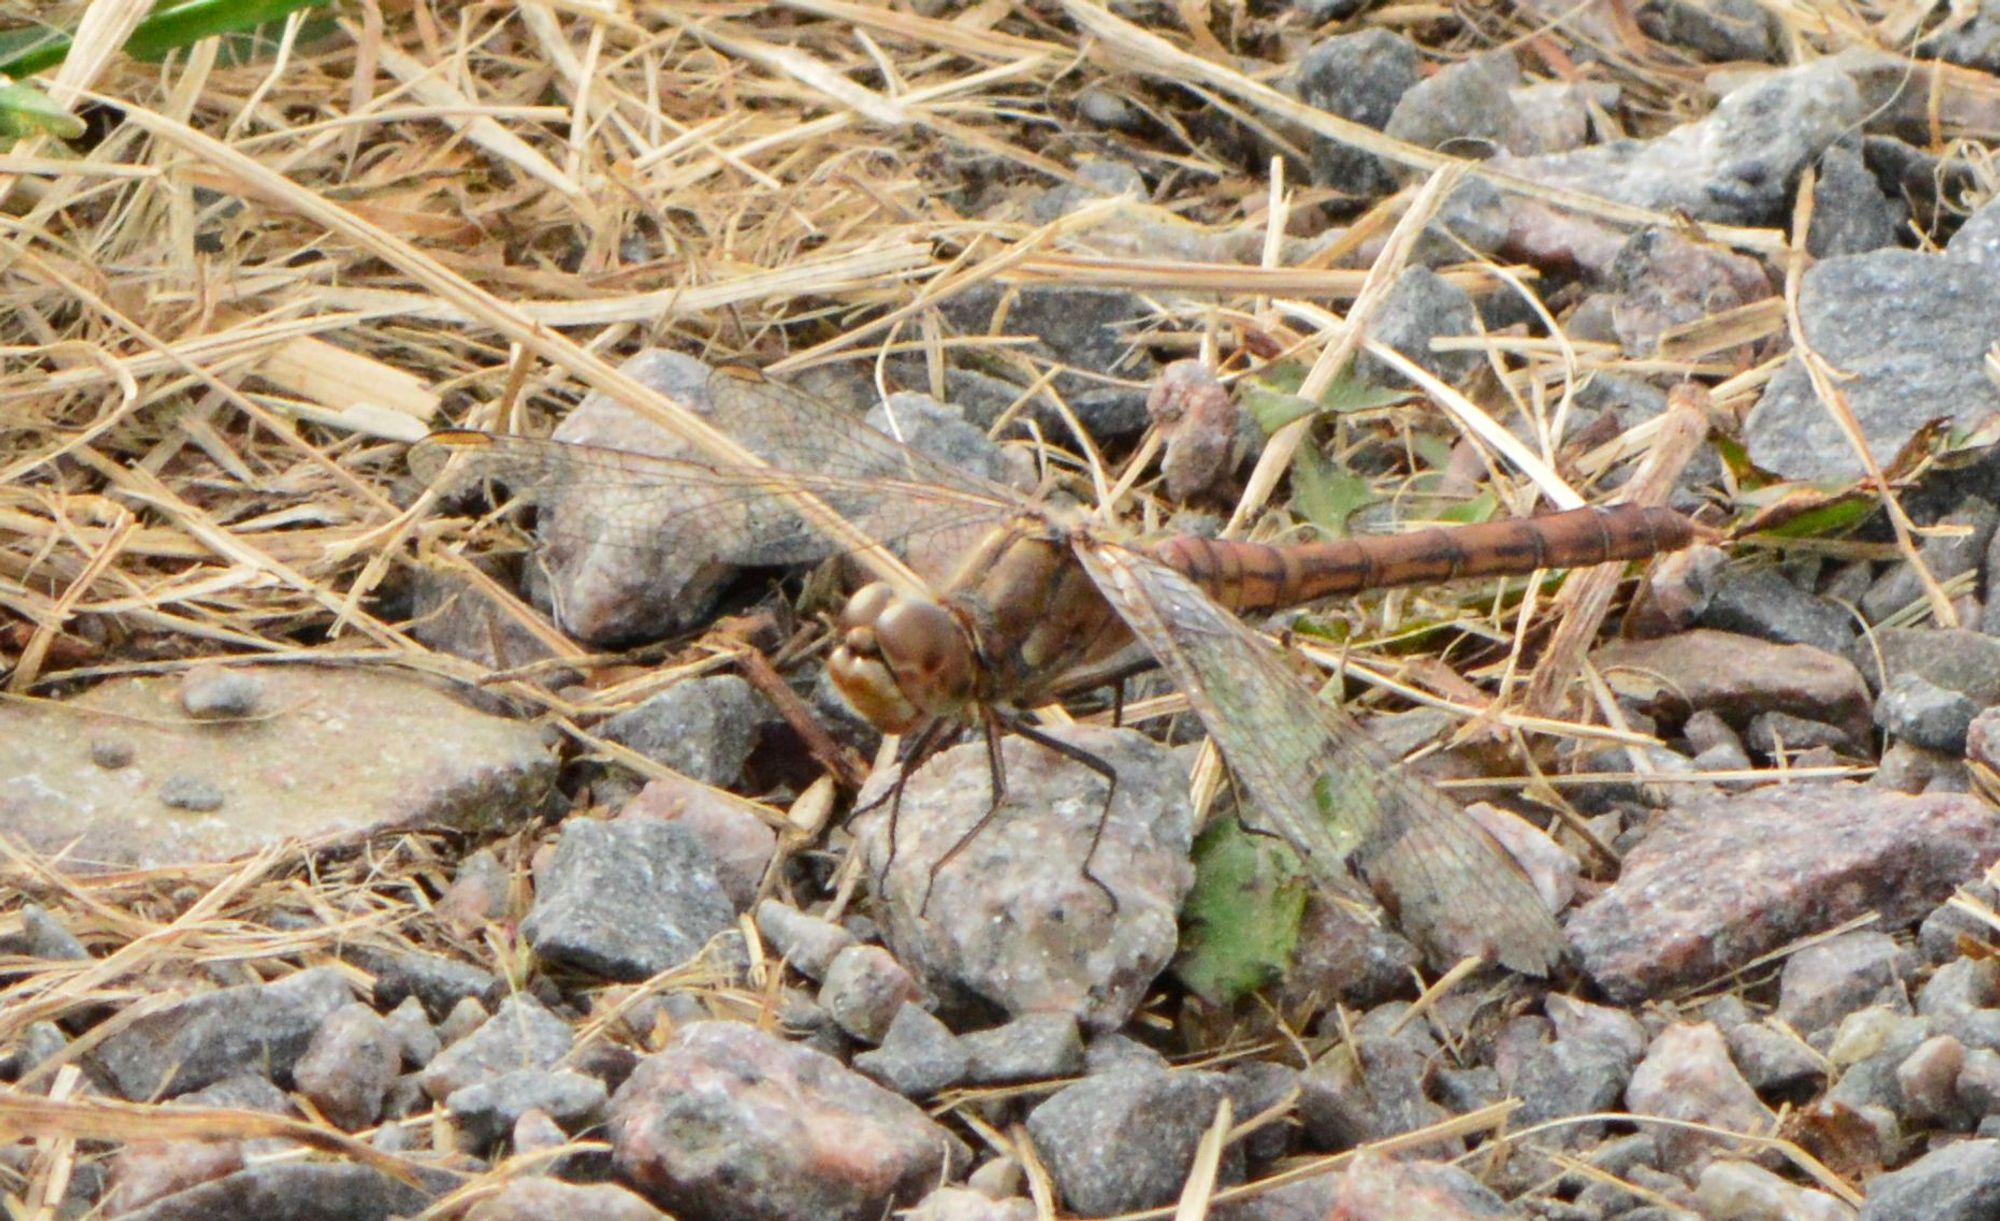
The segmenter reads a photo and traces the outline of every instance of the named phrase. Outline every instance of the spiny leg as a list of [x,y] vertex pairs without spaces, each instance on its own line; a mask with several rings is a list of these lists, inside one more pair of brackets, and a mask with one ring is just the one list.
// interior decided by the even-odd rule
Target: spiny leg
[[[1112,799],[1118,795],[1118,769],[1079,747],[1047,735],[1015,716],[1003,722],[1001,714],[989,710],[986,719],[986,760],[992,776],[993,797],[984,814],[938,860],[931,877],[951,863],[994,818],[1006,801],[1006,768],[1000,756],[1000,731],[1007,728],[1040,747],[1086,767],[1104,778],[1104,806],[1090,832],[1090,847],[1084,851],[1084,879],[1103,894],[1112,907],[1112,915],[1118,914],[1118,898],[1090,866],[1104,837],[1104,827],[1112,815]],[[924,905],[930,905],[930,890],[924,891]],[[925,915],[921,906],[917,915]]]
[[925,916],[936,877],[974,838],[990,824],[1004,802],[1006,791],[1005,770],[1001,746],[1001,720],[996,712],[987,709],[983,721],[983,730],[988,755],[991,784],[991,799],[988,807],[973,824],[934,864],[925,885],[924,895],[918,909],[919,919]]
[[886,895],[887,881],[897,852],[900,809],[904,790],[915,769],[935,751],[944,735],[953,727],[943,719],[935,719],[928,723],[912,738],[906,740],[898,750],[897,774],[887,792],[854,809],[849,816],[851,820],[880,807],[886,801],[890,805],[885,832],[887,847],[882,868],[874,879],[876,894]]
[[1090,841],[1082,865],[1083,876],[1104,894],[1114,916],[1121,906],[1115,893],[1093,870],[1092,863],[1110,816],[1118,782],[1117,770],[1104,759],[1080,747],[1047,734],[1021,721],[1016,721],[1011,727],[1019,736],[1093,770],[1107,781],[1107,790],[1104,802],[1091,833]]

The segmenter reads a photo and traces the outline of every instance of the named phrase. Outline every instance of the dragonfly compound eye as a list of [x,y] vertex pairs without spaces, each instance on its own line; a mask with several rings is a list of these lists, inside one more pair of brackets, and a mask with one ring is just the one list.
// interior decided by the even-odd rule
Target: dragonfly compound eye
[[971,650],[951,614],[933,602],[899,597],[889,585],[875,582],[849,599],[838,620],[839,643],[827,662],[828,674],[854,709],[883,732],[903,733],[930,717],[955,713],[972,690]]
[[837,627],[844,636],[851,628],[872,627],[897,600],[895,592],[887,582],[876,581],[865,586],[848,599],[838,619]]
[[912,703],[934,714],[952,714],[969,697],[972,688],[973,660],[964,632],[949,612],[934,602],[898,599],[875,620],[875,636],[884,663],[895,676],[899,688]]

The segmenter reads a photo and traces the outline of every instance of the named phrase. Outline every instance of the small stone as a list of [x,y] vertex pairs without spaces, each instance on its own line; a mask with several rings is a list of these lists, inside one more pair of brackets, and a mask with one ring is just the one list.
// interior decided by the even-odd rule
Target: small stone
[[1834,1066],[1848,1068],[1887,1056],[1897,1058],[1907,1054],[1930,1033],[1927,1020],[1916,1018],[1896,1008],[1878,1005],[1853,1012],[1843,1019],[1827,1045],[1826,1056]]
[[607,1131],[620,1179],[646,1192],[658,1205],[681,1216],[754,1217],[763,1221],[865,1221],[912,1204],[942,1181],[954,1177],[970,1156],[954,1138],[911,1103],[823,1055],[737,1021],[693,1023],[676,1034],[665,1049],[641,1062],[610,1103]]
[[528,1107],[515,1121],[509,1137],[515,1155],[532,1154],[558,1149],[568,1142],[568,1136],[554,1118],[540,1108]]
[[452,884],[438,900],[434,908],[436,916],[461,935],[471,935],[506,914],[512,881],[508,872],[491,848],[482,848],[461,859]]
[[1771,60],[1782,36],[1781,29],[1774,17],[1756,4],[1740,0],[1714,0],[1708,3],[1693,3],[1688,0],[1665,0],[1636,14],[1640,28],[1657,41],[1673,47],[1684,48],[1708,60],[1725,63],[1733,61],[1755,62]]
[[1758,714],[1780,712],[1837,727],[1851,740],[1862,740],[1870,731],[1868,689],[1859,670],[1847,659],[1807,645],[1779,645],[1747,636],[1703,628],[1650,640],[1616,641],[1596,651],[1594,660],[1619,694],[1635,701],[1644,712],[1672,721],[1700,708],[1712,709],[1733,724],[1746,724]]
[[[432,1110],[432,1103],[423,1090],[419,1073],[411,1072],[399,1077],[384,1102],[383,1111],[385,1120],[403,1121],[415,1116],[427,1115]],[[420,1143],[428,1144],[428,1135]]]
[[406,998],[415,997],[430,1015],[441,1019],[464,999],[474,999],[486,1004],[495,1003],[506,994],[505,982],[495,975],[461,960],[414,950],[388,950],[366,945],[353,945],[346,950],[347,958],[374,974],[373,999],[378,1006],[399,1006]]
[[244,1142],[233,1140],[211,1141],[132,1141],[124,1144],[110,1157],[104,1202],[106,1215],[128,1216],[154,1202],[239,1171],[245,1166]]
[[1936,1016],[1953,1015],[1970,1010],[1988,1008],[2000,1001],[2000,961],[1988,958],[1955,957],[1939,965],[1918,991],[1916,1004],[1918,1013]]
[[1828,1066],[1812,1048],[1793,1034],[1759,1023],[1746,1023],[1727,1030],[1726,1037],[1731,1057],[1751,1085],[1758,1091],[1785,1090],[1810,1082],[1828,1071]]
[[837,955],[855,943],[855,936],[840,925],[802,912],[776,899],[765,899],[756,907],[755,918],[759,933],[787,962],[809,978],[821,981]]
[[1905,1104],[1903,1116],[1914,1124],[1949,1120],[1956,1108],[1956,1086],[1967,1055],[1966,1047],[1953,1036],[1946,1034],[1928,1038],[1896,1067],[1895,1076]]
[[941,1187],[924,1198],[917,1207],[904,1215],[908,1221],[1033,1221],[1037,1215],[1033,1201],[1016,1196],[997,1198],[969,1188]]
[[1512,54],[1502,51],[1457,62],[1421,81],[1402,94],[1383,132],[1388,136],[1426,148],[1445,149],[1457,156],[1483,159],[1497,152],[1525,155],[1538,152],[1533,131],[1515,105],[1510,91],[1519,81],[1519,69]]
[[529,996],[510,996],[477,1030],[446,1047],[419,1075],[425,1092],[432,1100],[443,1101],[457,1091],[519,1069],[552,1069],[570,1049],[574,1036],[569,1026]]
[[174,1194],[121,1217],[120,1221],[191,1221],[198,1219],[252,1217],[269,1218],[284,1215],[273,1202],[337,1202],[340,1217],[379,1218],[419,1215],[430,1205],[433,1193],[401,1181],[373,1167],[356,1162],[316,1161],[258,1164]]
[[732,674],[680,682],[632,709],[612,717],[598,728],[601,735],[700,783],[724,787],[734,784],[758,739],[768,707],[744,679]]
[[[1917,554],[1934,580],[1941,583],[1975,571],[1988,549],[2000,517],[1993,504],[1978,496],[1968,496],[1937,524],[1942,531],[1924,539]],[[1925,587],[1907,562],[1895,565],[1877,579],[1861,600],[1858,608],[1870,623],[1880,623],[1926,600]]]
[[1012,735],[1002,741],[1007,800],[988,818],[993,780],[983,744],[969,743],[938,754],[910,777],[903,794],[894,853],[889,852],[886,816],[861,830],[871,874],[879,879],[888,947],[947,1006],[980,999],[1014,1015],[1068,1011],[1097,1031],[1121,1027],[1171,960],[1179,939],[1177,913],[1194,877],[1189,860],[1193,829],[1184,768],[1158,743],[1130,730],[1078,726],[1050,731],[1115,770],[1118,785],[1108,799],[1104,775],[1067,756]]
[[1781,972],[1778,1017],[1806,1035],[1837,1025],[1846,1015],[1873,1004],[1886,1004],[1908,1010],[1908,998],[1901,981],[1915,966],[1894,939],[1882,933],[1862,929],[1806,947],[1790,957]]
[[[1649,228],[1633,234],[1614,257],[1609,280],[1617,293],[1612,312],[1614,329],[1626,354],[1635,358],[1656,355],[1664,336],[1704,319],[1772,296],[1772,282],[1761,261],[1695,240],[1676,230]],[[1747,350],[1734,355],[1748,357]]]
[[387,1023],[369,1006],[356,1001],[333,1012],[321,1024],[292,1072],[297,1087],[327,1119],[349,1132],[374,1124],[381,1115],[382,1105],[398,1075],[402,1059],[401,1045]]
[[1855,637],[1857,628],[1852,615],[1841,607],[1798,586],[1775,568],[1731,569],[1724,571],[1710,600],[1696,621],[1703,627],[1751,636],[1780,644],[1808,645],[1838,656]]
[[1916,628],[1882,627],[1871,633],[1865,655],[1859,645],[1850,648],[1850,655],[1867,663],[1871,675],[1879,671],[1891,683],[1904,674],[1913,674],[1942,689],[1962,693],[1984,710],[2000,704],[2000,638],[1965,628]]
[[[1264,1060],[1252,1060],[1232,1065],[1223,1075],[1235,1122],[1241,1124],[1287,1103],[1296,1104],[1300,1089],[1301,1072],[1287,1065]],[[1243,1142],[1245,1156],[1257,1163],[1268,1163],[1285,1155],[1291,1147],[1293,1128],[1280,1111],[1280,1117],[1251,1133]],[[1499,1100],[1496,1087],[1494,1101]]]
[[1084,1069],[1085,1073],[1098,1073],[1139,1066],[1153,1067],[1164,1070],[1171,1067],[1170,1061],[1158,1051],[1130,1037],[1115,1032],[1091,1038],[1086,1048]]
[[1072,1015],[1065,1013],[1029,1014],[1001,1026],[961,1036],[959,1040],[968,1057],[967,1080],[977,1084],[997,1084],[1064,1077],[1077,1073],[1084,1063],[1084,1048],[1078,1024]]
[[[1918,942],[1926,958],[1931,962],[1944,964],[1960,956],[1966,939],[1980,937],[1989,926],[1972,913],[1961,910],[1950,902],[1941,902],[1924,917],[1919,929]],[[1995,888],[1984,880],[1975,879],[1964,884],[1960,891],[1970,900],[1990,908],[1997,902]]]
[[243,718],[254,715],[262,699],[265,685],[255,673],[241,669],[208,664],[194,666],[182,677],[180,696],[183,709],[191,717],[208,720]]
[[1495,1221],[1516,1215],[1501,1198],[1460,1167],[1428,1161],[1393,1159],[1368,1152],[1356,1157],[1344,1175],[1337,1176],[1330,1206],[1320,1211],[1316,1201],[1307,1216],[1333,1218],[1425,1218],[1429,1221]]
[[877,1048],[854,1057],[854,1068],[908,1098],[927,1097],[964,1080],[969,1068],[969,1054],[959,1039],[939,1019],[914,1002],[901,1005]]
[[384,1020],[396,1041],[403,1064],[408,1068],[419,1069],[430,1062],[442,1048],[442,1043],[420,1000],[414,996],[407,996],[386,1015]]
[[89,745],[90,757],[94,764],[107,770],[116,770],[130,765],[136,756],[136,747],[129,739],[108,734],[92,736]]
[[1870,1179],[1861,1221],[1975,1221],[2000,1215],[2000,1140],[1966,1140],[1940,1147],[1898,1170]]
[[[1370,337],[1400,354],[1439,379],[1453,384],[1469,376],[1484,364],[1484,357],[1475,350],[1432,351],[1432,339],[1478,334],[1477,312],[1467,292],[1421,264],[1404,269],[1370,323]],[[1375,385],[1409,386],[1408,379],[1373,354],[1363,353],[1354,361],[1353,373]]]
[[1645,1048],[1644,1030],[1628,1014],[1553,994],[1545,1003],[1558,1031],[1556,1039],[1523,1061],[1512,1086],[1523,1100],[1522,1121],[1532,1123],[1611,1109],[1623,1095]]
[[1841,781],[1698,798],[1670,811],[1651,825],[1644,840],[1628,850],[1618,882],[1576,911],[1565,926],[1583,967],[1613,1001],[1624,1004],[1668,988],[1712,979],[1775,949],[1863,913],[1878,913],[1886,929],[1915,921],[2000,854],[2000,816],[1975,797],[1947,794],[1905,795]]
[[1087,88],[1079,92],[1075,100],[1078,116],[1087,123],[1110,130],[1123,131],[1138,131],[1144,126],[1141,113],[1127,100],[1107,90],[1096,88]]
[[80,961],[90,958],[88,950],[73,933],[40,905],[33,902],[23,902],[16,914],[21,926],[17,934],[0,935],[0,952],[49,961]]
[[445,1016],[437,1028],[440,1041],[444,1046],[451,1046],[472,1033],[490,1019],[490,1011],[477,997],[467,996],[458,1001]]
[[599,1119],[609,1096],[604,1084],[595,1078],[569,1070],[518,1069],[454,1090],[443,1099],[446,1108],[465,1134],[477,1145],[487,1145],[508,1134],[529,1111],[539,1111],[566,1131],[578,1131]]
[[239,986],[198,994],[154,1010],[104,1039],[94,1051],[95,1061],[125,1098],[139,1100],[169,1098],[216,1083],[251,1063],[283,1080],[304,1052],[326,1016],[354,1000],[345,976],[336,968],[322,967],[300,972],[268,984]]
[[[1100,1216],[1172,1204],[1185,1180],[1196,1149],[1227,1094],[1221,1074],[1195,1071],[1160,1071],[1140,1067],[1086,1078],[1059,1091],[1028,1114],[1026,1128],[1063,1199],[1075,1213]],[[1240,1166],[1240,1152],[1232,1149],[1225,1157]]]
[[1969,727],[1981,709],[1965,694],[1936,686],[1917,673],[1902,673],[1884,689],[1874,708],[1875,721],[1884,731],[1928,749],[1957,755],[1965,749]]
[[[1294,85],[1297,95],[1307,105],[1376,130],[1384,128],[1402,95],[1420,82],[1420,49],[1409,38],[1385,28],[1372,27],[1318,41],[1299,59]],[[1332,187],[1354,198],[1365,198],[1393,191],[1397,185],[1396,170],[1380,159],[1345,142],[1314,135],[1310,144],[1312,181],[1318,185]]]
[[651,818],[673,822],[690,830],[708,851],[724,890],[734,907],[745,910],[757,902],[764,874],[776,849],[777,833],[750,802],[681,776],[653,779],[619,811],[618,819]]
[[1977,1120],[2000,1113],[2000,1053],[1987,1049],[1973,1049],[1966,1052],[1954,1089],[1956,1100]]
[[879,1043],[899,1010],[922,997],[912,975],[887,951],[877,946],[853,945],[839,952],[830,964],[818,998],[836,1023],[851,1036],[866,1043]]
[[221,808],[225,800],[225,795],[220,787],[213,782],[204,778],[185,774],[174,774],[162,780],[158,792],[159,801],[170,808],[200,812],[212,812]]
[[1405,991],[1413,970],[1422,964],[1422,956],[1415,946],[1393,930],[1362,919],[1343,906],[1316,894],[1309,896],[1291,966],[1279,981],[1278,1004],[1280,1011],[1318,1013],[1336,1002],[1365,1010]]
[[[2000,405],[2000,390],[1979,370],[1982,329],[1974,320],[2000,311],[2000,287],[1988,269],[1911,250],[1886,249],[1818,261],[1802,275],[1797,307],[1818,354],[1848,375],[1841,386],[1872,453],[1893,454],[1939,412],[1949,413],[1956,425],[1968,426]],[[1816,404],[1810,378],[1796,356],[1769,381],[1743,428],[1752,461],[1786,478],[1816,481],[1851,479],[1863,474],[1863,464],[1835,421]]]
[[679,824],[642,819],[609,823],[574,818],[564,828],[521,933],[539,958],[611,979],[642,980],[692,960],[712,938],[732,927],[735,912],[718,878],[713,860],[693,832]]
[[1712,1162],[1701,1171],[1696,1193],[1704,1217],[1737,1221],[1852,1221],[1852,1210],[1832,1197],[1794,1184],[1751,1162],[1725,1159]]
[[626,1188],[608,1183],[578,1184],[545,1177],[526,1176],[508,1179],[497,1193],[482,1198],[465,1213],[465,1221],[549,1221],[553,1218],[568,1218],[574,1221],[671,1221],[669,1216]]
[[[1632,1076],[1626,1095],[1627,1107],[1636,1114],[1659,1116],[1744,1134],[1769,1135],[1775,1130],[1776,1118],[1759,1099],[1731,1061],[1722,1035],[1712,1024],[1675,1023],[1656,1036]],[[1677,1166],[1690,1163],[1708,1151],[1722,1146],[1720,1138],[1678,1127],[1657,1132],[1654,1136],[1662,1151],[1662,1165]]]
[[[1313,1063],[1301,1076],[1300,1115],[1308,1135],[1323,1148],[1344,1149],[1416,1130],[1448,1118],[1445,1110],[1429,1097],[1424,1086],[1435,1047],[1427,1044],[1427,1037],[1407,1029],[1399,1037],[1371,1037],[1357,1027],[1353,1043],[1336,1046]],[[1423,1154],[1459,1155],[1464,1149],[1462,1140],[1450,1136],[1423,1147]],[[1374,1010],[1370,1014],[1396,1014],[1408,1006],[1393,1003]]]
[[1868,781],[1872,785],[1911,794],[1939,791],[1968,791],[1966,767],[1962,759],[1921,747],[1906,739],[1891,741],[1879,757],[1875,775]]
[[45,1020],[31,1022],[20,1032],[16,1045],[6,1058],[9,1081],[17,1081],[31,1073],[45,1062],[64,1051],[68,1044],[68,1038],[56,1023]]
[[1781,756],[1796,760],[1805,752],[1819,747],[1840,751],[1853,750],[1853,740],[1845,729],[1828,723],[1783,712],[1763,712],[1751,717],[1744,736],[1745,744],[1754,752],[1774,759]]

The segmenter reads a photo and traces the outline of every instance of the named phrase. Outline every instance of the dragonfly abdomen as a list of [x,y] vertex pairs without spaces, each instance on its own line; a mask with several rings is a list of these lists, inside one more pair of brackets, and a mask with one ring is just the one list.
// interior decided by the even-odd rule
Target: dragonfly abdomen
[[1673,509],[1622,504],[1606,508],[1588,507],[1545,515],[1407,533],[1308,544],[1276,545],[1180,536],[1154,546],[1155,556],[1201,583],[1217,601],[1236,611],[1260,611],[1385,588],[1487,576],[1527,574],[1538,569],[1582,567],[1610,561],[1640,559],[1689,546],[1707,531]]

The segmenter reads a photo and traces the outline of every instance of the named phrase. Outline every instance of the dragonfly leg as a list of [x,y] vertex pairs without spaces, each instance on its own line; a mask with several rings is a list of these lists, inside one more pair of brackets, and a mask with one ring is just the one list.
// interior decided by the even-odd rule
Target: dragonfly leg
[[988,756],[991,781],[991,798],[988,806],[969,829],[942,854],[934,865],[925,886],[924,895],[918,909],[919,918],[924,917],[937,875],[979,834],[990,824],[1004,802],[1006,791],[1005,770],[1001,747],[1001,722],[998,715],[989,711],[984,720],[984,735]]
[[849,815],[850,820],[878,808],[886,801],[889,807],[885,833],[887,846],[882,868],[874,879],[876,894],[884,894],[886,883],[897,852],[900,810],[904,790],[912,774],[936,750],[951,727],[948,722],[938,718],[928,724],[899,748],[896,775],[887,792],[856,808]]
[[1117,770],[1102,758],[1076,745],[1051,736],[1027,724],[1018,722],[1011,726],[1015,732],[1026,739],[1088,768],[1103,777],[1108,784],[1105,799],[1092,830],[1089,844],[1082,865],[1083,876],[1104,894],[1114,915],[1118,912],[1120,905],[1116,895],[1091,867],[1110,815],[1118,781]]

